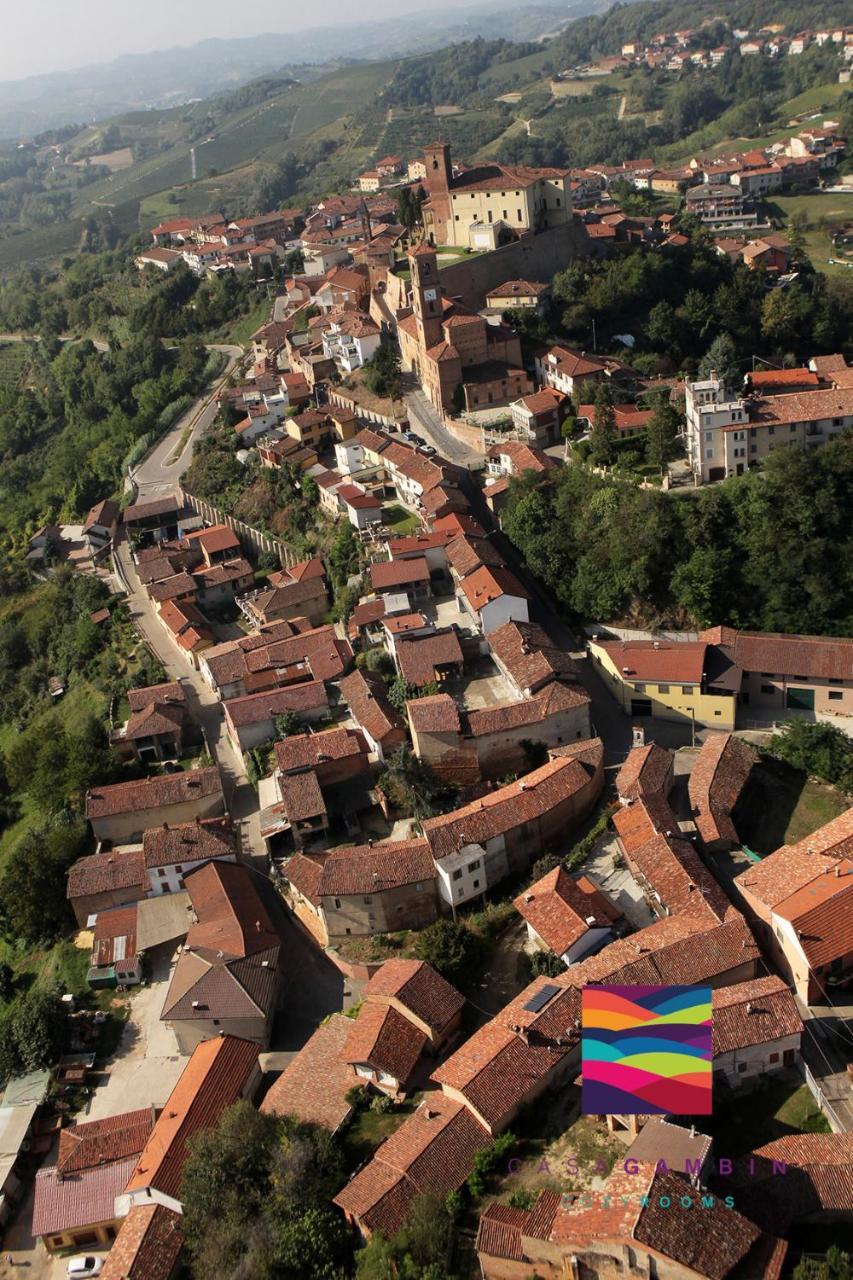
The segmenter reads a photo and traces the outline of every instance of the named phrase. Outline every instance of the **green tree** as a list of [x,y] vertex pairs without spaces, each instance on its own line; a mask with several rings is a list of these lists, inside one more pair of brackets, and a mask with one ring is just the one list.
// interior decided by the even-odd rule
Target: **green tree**
[[433,1193],[414,1197],[409,1207],[405,1224],[397,1234],[389,1240],[378,1233],[372,1235],[368,1244],[356,1254],[356,1280],[454,1280],[448,1267],[452,1248],[454,1220],[445,1200]]
[[611,464],[615,456],[615,444],[617,433],[612,393],[608,384],[602,381],[597,390],[595,400],[595,421],[590,434],[590,456],[595,465],[604,467]]
[[20,1068],[24,1072],[40,1069],[55,1063],[61,1051],[66,1031],[66,1016],[64,1007],[57,994],[35,990],[30,992],[13,1007],[11,1031]]
[[402,385],[401,380],[401,359],[399,347],[396,342],[388,338],[384,338],[372,357],[364,366],[365,381],[369,389],[378,395],[388,397],[392,402],[400,397]]
[[442,811],[454,793],[454,788],[437,776],[427,762],[418,758],[408,745],[403,745],[386,760],[385,766],[378,780],[378,784],[393,806],[419,819],[431,817]]
[[85,847],[86,833],[83,823],[56,820],[52,825],[32,828],[18,841],[5,863],[0,880],[0,929],[8,939],[20,939],[29,944],[52,940],[73,923],[65,892],[66,872]]
[[652,416],[646,427],[646,436],[645,453],[647,462],[656,467],[663,473],[667,464],[678,454],[678,436],[680,424],[680,415],[672,404],[668,391],[656,396]]
[[824,1258],[804,1257],[798,1262],[792,1273],[793,1280],[853,1280],[853,1257],[835,1245],[831,1245]]
[[286,711],[274,717],[275,735],[277,739],[283,739],[303,732],[304,726],[298,714],[292,711]]
[[729,334],[723,333],[714,339],[705,355],[700,362],[697,375],[701,379],[708,379],[715,375],[727,387],[736,388],[741,379],[735,343]]
[[422,930],[417,936],[414,949],[417,958],[428,963],[452,984],[469,978],[481,955],[481,946],[479,940],[465,924],[446,917],[442,917]]
[[797,718],[787,722],[782,733],[773,736],[768,748],[771,753],[784,760],[795,768],[839,786],[843,791],[853,791],[853,742],[843,730],[825,722],[811,723],[803,719]]

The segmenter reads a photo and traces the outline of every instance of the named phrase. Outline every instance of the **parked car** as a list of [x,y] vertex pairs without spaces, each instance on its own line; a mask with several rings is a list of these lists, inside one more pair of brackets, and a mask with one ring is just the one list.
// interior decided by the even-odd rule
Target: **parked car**
[[84,1278],[98,1276],[104,1268],[104,1259],[93,1255],[80,1255],[69,1259],[66,1274],[74,1280],[84,1280]]
[[433,457],[436,453],[436,449],[432,445],[426,444],[420,445],[418,451],[427,456],[428,457]]

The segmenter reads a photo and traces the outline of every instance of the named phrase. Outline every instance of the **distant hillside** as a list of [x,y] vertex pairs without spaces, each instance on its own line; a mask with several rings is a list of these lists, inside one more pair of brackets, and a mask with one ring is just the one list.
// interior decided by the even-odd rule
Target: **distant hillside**
[[387,21],[318,28],[288,34],[263,34],[246,38],[209,39],[188,47],[167,48],[158,52],[121,57],[109,63],[0,83],[0,140],[27,137],[73,123],[84,124],[132,111],[183,105],[253,80],[270,72],[286,70],[305,78],[296,68],[304,64],[322,64],[345,58],[380,60],[434,49],[481,35],[518,40],[534,39],[557,32],[571,18],[604,10],[609,0],[536,0],[528,5],[499,0],[495,4],[426,10]]

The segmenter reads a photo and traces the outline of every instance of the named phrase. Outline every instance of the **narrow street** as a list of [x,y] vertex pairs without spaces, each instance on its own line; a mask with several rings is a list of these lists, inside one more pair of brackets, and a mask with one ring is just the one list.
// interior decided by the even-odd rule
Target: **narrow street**
[[181,679],[191,714],[202,727],[210,750],[220,770],[227,803],[235,824],[240,827],[243,851],[256,856],[264,856],[264,846],[260,834],[258,796],[247,780],[241,755],[236,751],[227,735],[220,700],[198,672],[187,661],[183,653],[157,618],[155,607],[139,582],[128,543],[122,539],[116,549],[115,558],[122,585],[127,593],[128,605],[134,624],[171,679]]
[[446,428],[425,394],[419,389],[407,393],[404,398],[412,430],[417,434],[421,434],[437,451],[446,460],[467,468],[473,465],[478,466],[483,462],[483,454],[460,441]]

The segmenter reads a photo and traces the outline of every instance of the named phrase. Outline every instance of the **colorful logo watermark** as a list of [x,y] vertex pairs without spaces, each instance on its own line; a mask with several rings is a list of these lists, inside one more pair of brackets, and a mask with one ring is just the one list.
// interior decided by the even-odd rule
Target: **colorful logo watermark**
[[712,1108],[712,998],[710,986],[585,986],[582,991],[582,1110],[584,1114],[636,1114],[709,1115]]

